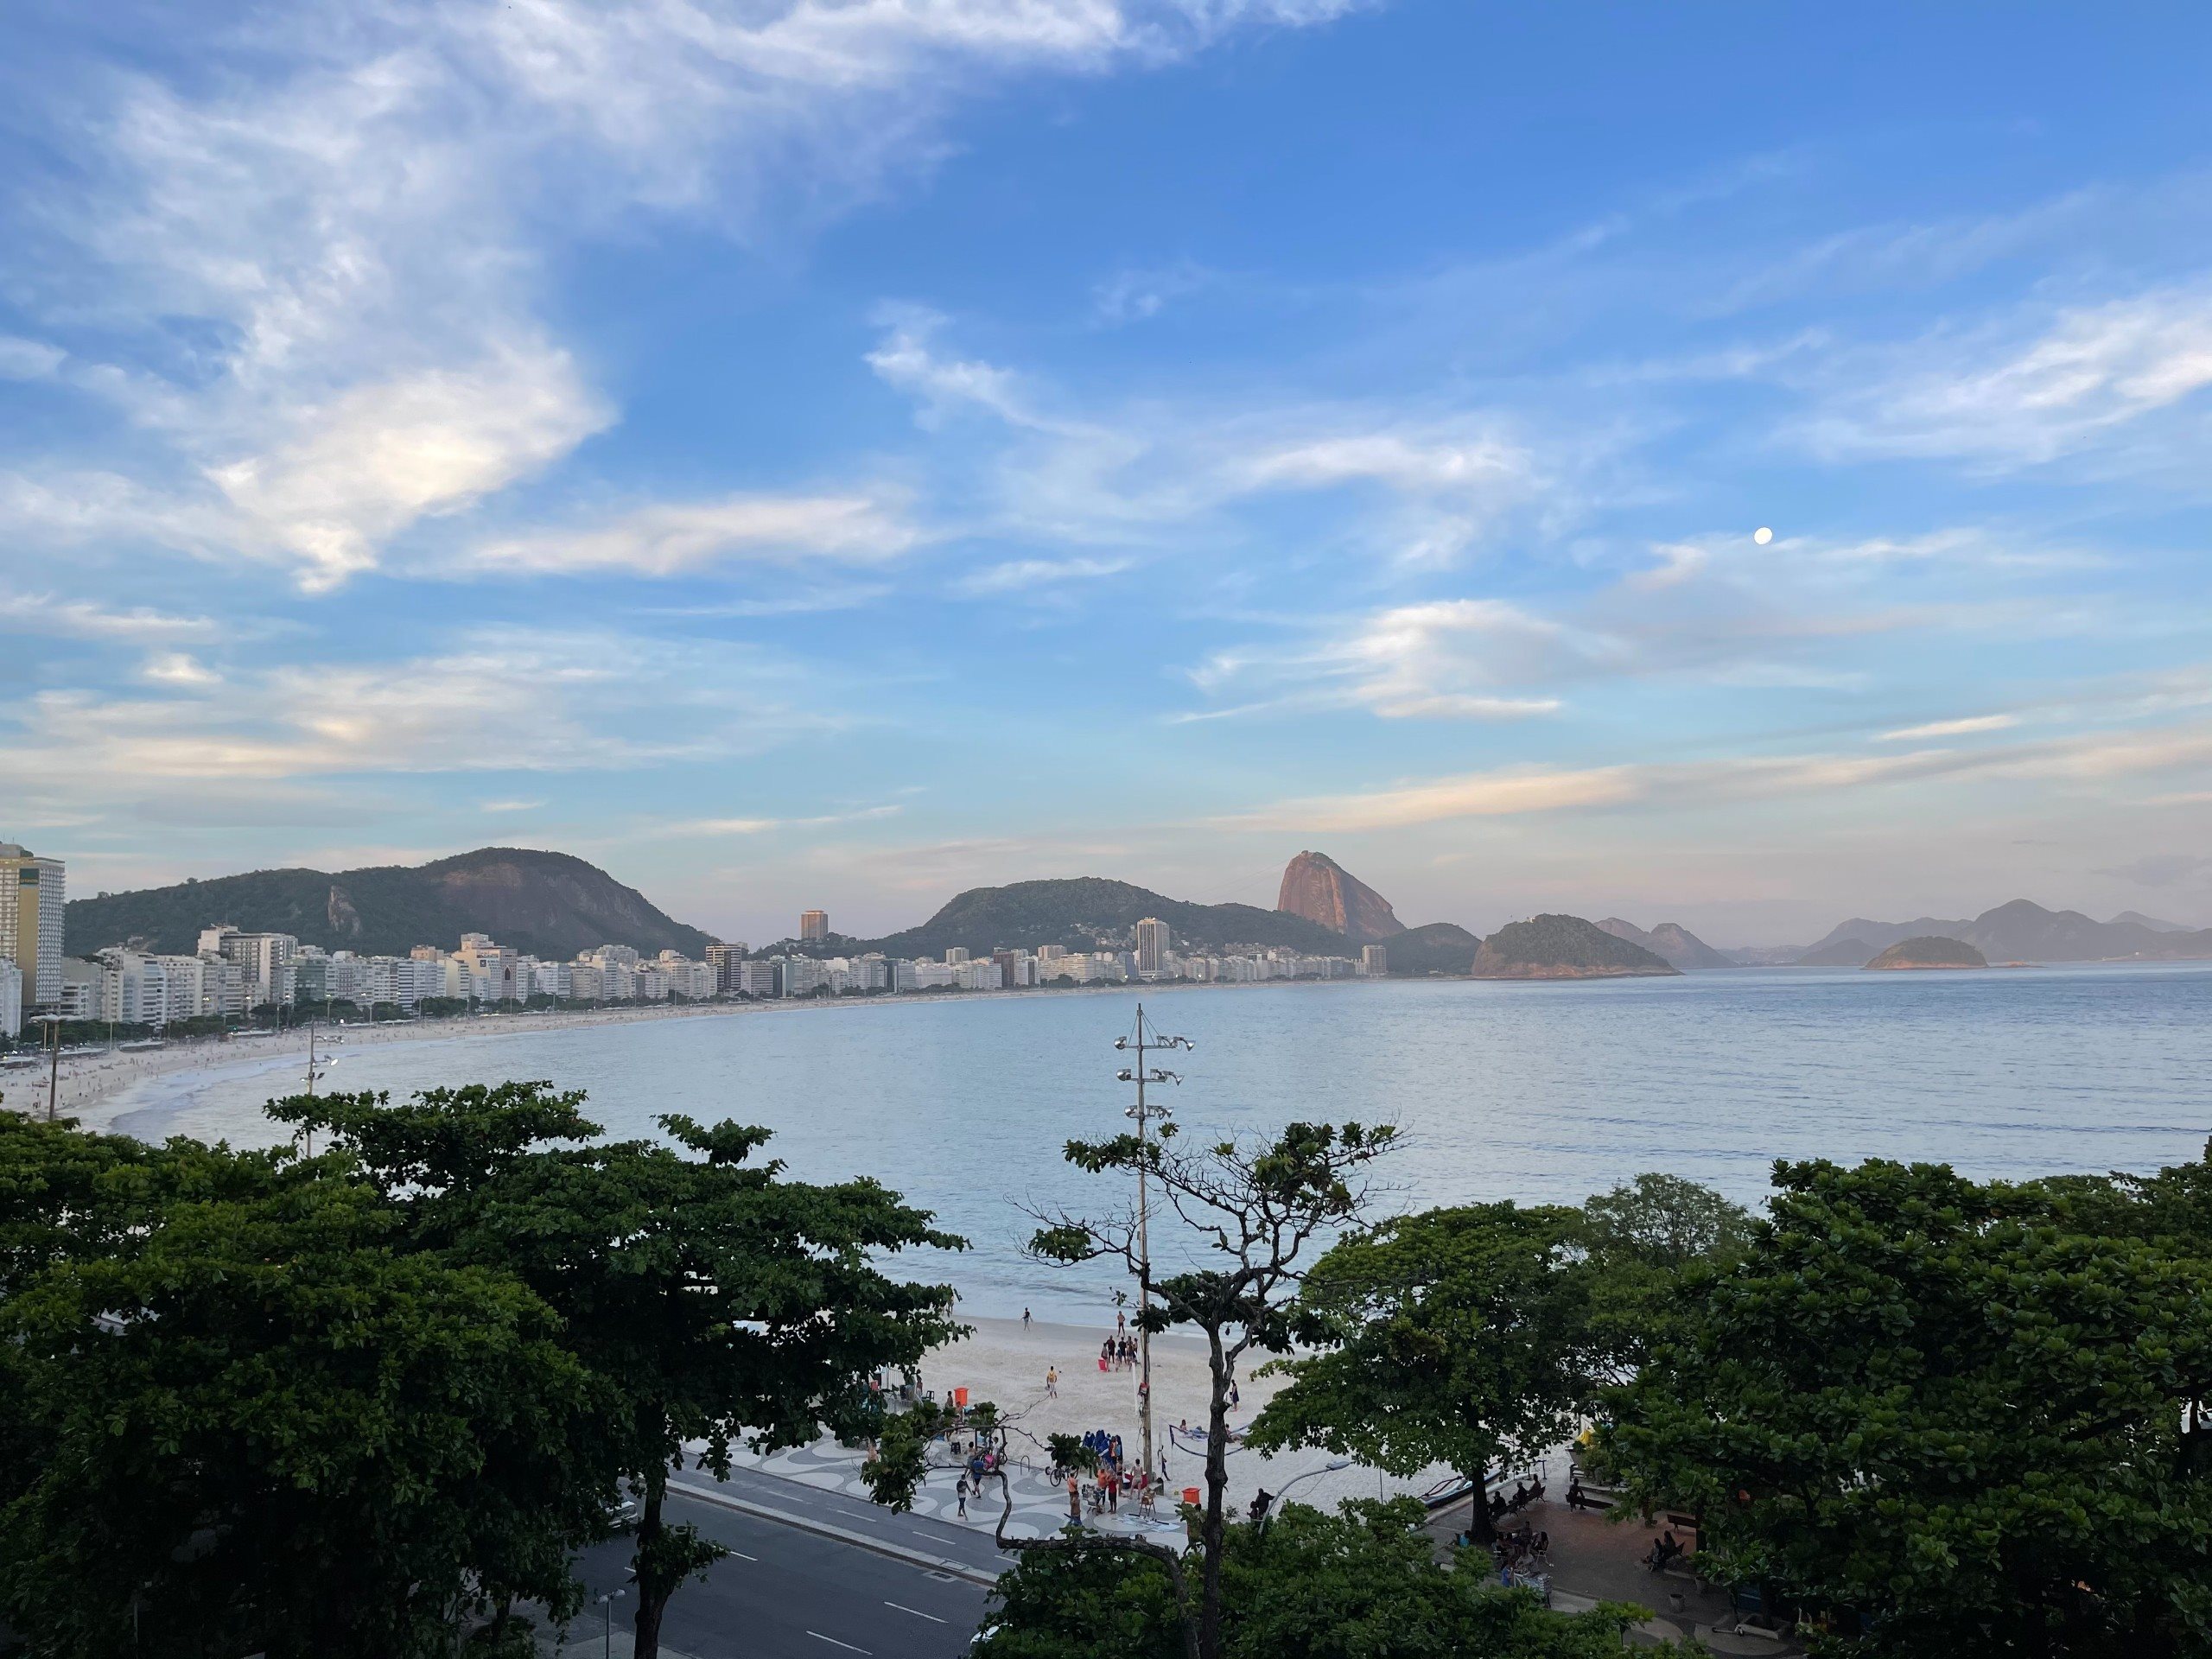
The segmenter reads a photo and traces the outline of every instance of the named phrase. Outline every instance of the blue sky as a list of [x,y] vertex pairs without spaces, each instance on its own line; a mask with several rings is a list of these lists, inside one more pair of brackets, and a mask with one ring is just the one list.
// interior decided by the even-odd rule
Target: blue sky
[[683,917],[734,937],[773,937],[803,903],[862,933],[912,922],[958,887],[1050,874],[1110,874],[1187,897],[1268,902],[1290,853],[1322,847],[1421,919],[1491,926],[1540,908],[1683,921],[1720,944],[1809,938],[1844,914],[1966,914],[2012,897],[2212,924],[2212,626],[2204,548],[2212,481],[2212,142],[2202,88],[2212,15],[2183,6],[1501,6],[1298,0],[689,0],[307,4],[275,8],[28,6],[12,14],[0,104],[0,834],[68,857],[79,893],[288,862],[333,868],[519,842],[589,855]]

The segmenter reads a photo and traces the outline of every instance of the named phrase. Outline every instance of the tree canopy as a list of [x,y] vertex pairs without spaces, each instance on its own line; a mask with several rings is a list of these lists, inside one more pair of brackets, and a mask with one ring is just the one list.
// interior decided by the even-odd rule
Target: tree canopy
[[1632,1385],[1618,1394],[1607,1444],[1641,1498],[1699,1510],[1707,1573],[1768,1586],[1870,1655],[2181,1655],[2212,1647],[2212,1481],[2203,1404],[2212,1389],[2212,1268],[2181,1241],[2202,1177],[2171,1170],[2154,1183],[1977,1184],[1941,1166],[1872,1161],[1852,1170],[1823,1162],[1777,1165],[1771,1213],[1732,1268],[1685,1287],[1683,1324]]

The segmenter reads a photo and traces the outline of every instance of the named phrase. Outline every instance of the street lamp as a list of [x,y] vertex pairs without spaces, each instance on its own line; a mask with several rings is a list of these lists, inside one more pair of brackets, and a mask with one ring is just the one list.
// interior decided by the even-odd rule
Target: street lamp
[[1308,1471],[1293,1478],[1274,1496],[1278,1503],[1286,1499],[1291,1490],[1302,1482],[1318,1478],[1322,1474],[1338,1471],[1352,1465],[1355,1460],[1348,1457],[1339,1457],[1330,1459],[1321,1467]]
[[1162,1035],[1148,1025],[1140,1002],[1134,1032],[1116,1039],[1114,1047],[1120,1052],[1135,1051],[1136,1065],[1117,1071],[1117,1080],[1136,1084],[1136,1103],[1124,1113],[1136,1123],[1140,1150],[1138,1184],[1137,1241],[1140,1286],[1139,1336],[1141,1380],[1140,1389],[1141,1458],[1148,1489],[1154,1474],[1152,1394],[1150,1387],[1149,1332],[1144,1316],[1149,1306],[1148,1210],[1142,1151],[1150,1119],[1173,1117],[1168,1107],[1147,1104],[1146,1089],[1147,1083],[1181,1083],[1180,1076],[1146,1064],[1147,1050],[1191,1050],[1195,1046],[1188,1038]]
[[604,1618],[603,1638],[603,1659],[611,1659],[611,1635],[612,1602],[626,1596],[626,1590],[616,1589],[596,1597],[596,1604],[602,1607]]

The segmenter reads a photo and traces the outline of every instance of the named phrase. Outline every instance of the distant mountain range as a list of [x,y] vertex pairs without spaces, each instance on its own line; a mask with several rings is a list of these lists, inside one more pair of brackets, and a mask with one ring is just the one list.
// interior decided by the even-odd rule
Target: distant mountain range
[[1607,918],[1594,925],[1608,933],[1636,944],[1667,961],[1679,969],[1707,969],[1738,966],[1733,959],[1710,946],[1677,923],[1662,923],[1648,932],[1619,918]]
[[416,867],[387,866],[329,873],[304,868],[276,869],[70,901],[64,922],[68,950],[79,956],[111,944],[130,944],[162,953],[190,953],[203,927],[230,923],[247,931],[289,932],[307,944],[366,955],[404,955],[418,944],[454,948],[463,931],[480,931],[524,952],[561,960],[601,944],[626,944],[649,955],[673,948],[696,957],[713,941],[712,936],[675,921],[633,890],[585,861],[562,853],[489,847]]
[[[2050,911],[2025,899],[2015,899],[1967,921],[1923,917],[1903,923],[1885,923],[1855,918],[1841,923],[1798,959],[1810,965],[1858,965],[1891,945],[1913,938],[1947,938],[1972,945],[1991,962],[2059,962],[2212,958],[2212,929],[2194,931],[2129,913],[2102,924],[2077,911]],[[1840,959],[1859,946],[1868,953],[1857,964]]]
[[874,949],[893,957],[940,957],[950,947],[982,953],[999,946],[1033,949],[1046,944],[1086,950],[1096,948],[1095,933],[1126,935],[1138,920],[1154,917],[1167,923],[1178,943],[1215,948],[1236,942],[1280,946],[1313,954],[1343,954],[1349,944],[1344,934],[1301,917],[1243,904],[1207,905],[1178,900],[1123,881],[1090,877],[1029,881],[963,891],[920,925],[874,940],[838,940],[838,953]]

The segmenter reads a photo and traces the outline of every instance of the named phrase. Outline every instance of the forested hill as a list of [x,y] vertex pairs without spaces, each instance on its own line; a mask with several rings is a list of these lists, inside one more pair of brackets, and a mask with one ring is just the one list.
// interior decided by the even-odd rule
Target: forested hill
[[894,957],[938,956],[955,946],[980,953],[999,946],[1033,949],[1041,944],[1062,944],[1075,950],[1094,949],[1093,931],[1124,934],[1140,919],[1154,917],[1168,924],[1179,949],[1240,943],[1278,945],[1317,954],[1343,955],[1351,949],[1344,935],[1295,915],[1242,904],[1207,905],[1179,900],[1119,880],[1090,877],[1031,881],[967,890],[953,898],[926,922],[876,941],[841,942],[840,949],[872,948]]
[[228,922],[247,931],[283,931],[327,950],[402,956],[419,944],[453,949],[464,931],[479,931],[521,951],[558,960],[601,944],[627,944],[651,955],[670,947],[696,957],[713,941],[710,935],[673,920],[640,894],[587,861],[562,853],[515,849],[484,849],[416,867],[377,867],[334,873],[302,868],[276,869],[72,901],[66,909],[67,949],[74,955],[129,942],[162,952],[190,952],[203,927]]

